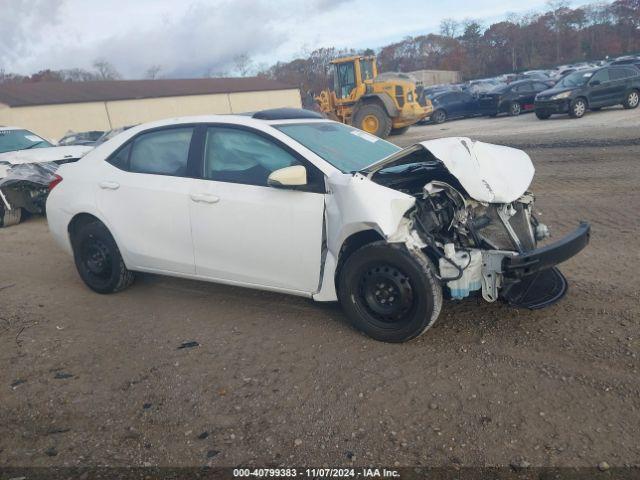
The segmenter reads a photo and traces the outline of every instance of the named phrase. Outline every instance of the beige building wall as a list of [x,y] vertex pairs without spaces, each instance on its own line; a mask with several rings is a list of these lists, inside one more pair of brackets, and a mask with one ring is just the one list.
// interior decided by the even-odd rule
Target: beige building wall
[[89,102],[83,103],[53,105],[31,106],[10,108],[0,103],[0,125],[23,127],[34,132],[45,138],[57,141],[69,130],[79,131],[100,130],[109,130],[110,126],[104,102]]
[[270,108],[288,107],[301,108],[300,94],[298,89],[221,94],[150,98],[114,101],[35,106],[10,108],[0,103],[0,125],[20,126],[30,130],[46,138],[57,140],[70,130],[75,131],[103,130],[168,118],[195,115],[240,113]]
[[228,95],[232,113],[239,113],[255,111],[265,109],[286,107],[297,108],[301,108],[301,99],[299,89],[291,89],[289,90],[282,90],[259,92],[254,92],[232,93]]

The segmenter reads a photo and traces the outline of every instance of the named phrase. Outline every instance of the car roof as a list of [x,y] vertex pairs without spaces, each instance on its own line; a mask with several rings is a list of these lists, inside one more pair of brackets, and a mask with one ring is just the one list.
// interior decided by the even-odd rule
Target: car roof
[[524,79],[520,80],[514,81],[508,84],[508,86],[516,86],[522,84],[528,83],[532,83],[536,81],[537,80],[531,79]]
[[315,116],[298,116],[294,118],[286,118],[268,119],[254,118],[256,111],[242,114],[217,114],[177,117],[163,119],[140,124],[128,129],[135,133],[153,129],[183,124],[215,123],[240,125],[257,127],[259,128],[265,125],[273,125],[297,123],[333,122],[319,115]]

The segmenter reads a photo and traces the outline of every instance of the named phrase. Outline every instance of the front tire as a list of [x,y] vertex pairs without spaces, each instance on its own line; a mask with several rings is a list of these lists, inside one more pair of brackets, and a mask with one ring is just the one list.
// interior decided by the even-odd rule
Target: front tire
[[97,293],[105,294],[118,292],[130,286],[135,278],[135,274],[127,269],[115,241],[106,226],[97,221],[80,226],[73,235],[72,242],[75,263],[80,276],[86,285]]
[[585,114],[587,110],[587,105],[586,101],[582,98],[577,98],[572,101],[569,109],[569,113],[570,117],[575,118],[582,118]]
[[639,106],[640,100],[640,92],[637,90],[633,90],[627,94],[623,103],[623,107],[626,109],[634,109]]
[[375,103],[367,103],[358,108],[354,116],[353,122],[353,126],[373,135],[383,138],[388,136],[392,127],[392,123],[383,107]]
[[511,102],[509,106],[509,115],[512,116],[519,116],[521,112],[521,106],[519,102]]
[[445,122],[447,118],[447,115],[445,111],[441,109],[434,111],[431,117],[432,121],[436,124],[440,124]]
[[442,289],[435,276],[435,268],[427,258],[411,254],[404,245],[375,242],[362,247],[349,256],[340,270],[339,277],[338,295],[343,309],[355,327],[376,340],[396,343],[408,341],[424,333],[437,320],[442,304]]
[[4,227],[8,227],[20,223],[22,219],[22,208],[14,208],[11,210],[6,210],[1,201],[0,204],[0,228]]

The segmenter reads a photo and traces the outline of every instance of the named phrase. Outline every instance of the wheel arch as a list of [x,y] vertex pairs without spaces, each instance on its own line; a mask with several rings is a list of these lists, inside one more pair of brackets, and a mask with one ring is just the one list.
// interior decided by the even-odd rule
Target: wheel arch
[[571,101],[575,101],[579,99],[580,99],[584,100],[587,108],[590,108],[590,102],[588,96],[584,94],[580,94],[582,95],[578,95]]
[[86,212],[82,212],[77,214],[73,216],[69,223],[67,227],[67,231],[71,240],[73,236],[78,230],[78,229],[87,224],[97,221],[104,224],[104,222],[94,215]]
[[356,105],[354,109],[353,117],[360,107],[368,103],[375,103],[383,107],[389,117],[393,118],[399,116],[399,111],[393,100],[386,94],[376,93],[363,95]]
[[338,252],[337,262],[334,274],[334,282],[337,292],[339,278],[341,269],[348,257],[357,250],[365,245],[386,239],[377,230],[371,229],[366,229],[353,233],[344,239]]
[[72,239],[75,232],[82,226],[96,221],[102,223],[109,232],[113,238],[119,250],[127,269],[131,264],[128,252],[123,246],[116,232],[111,227],[107,221],[94,213],[83,211],[75,214],[68,223],[67,228],[69,243],[73,249],[73,241]]

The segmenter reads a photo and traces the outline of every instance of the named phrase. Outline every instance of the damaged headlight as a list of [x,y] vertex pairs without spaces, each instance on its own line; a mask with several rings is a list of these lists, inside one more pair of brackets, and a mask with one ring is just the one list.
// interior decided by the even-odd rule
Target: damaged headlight
[[567,91],[555,95],[551,97],[552,100],[556,100],[565,99],[571,96],[572,92],[573,91]]

